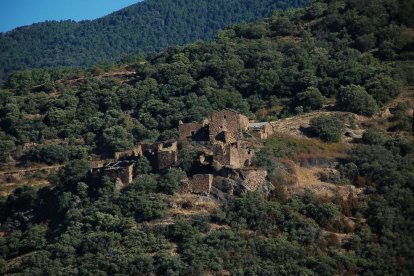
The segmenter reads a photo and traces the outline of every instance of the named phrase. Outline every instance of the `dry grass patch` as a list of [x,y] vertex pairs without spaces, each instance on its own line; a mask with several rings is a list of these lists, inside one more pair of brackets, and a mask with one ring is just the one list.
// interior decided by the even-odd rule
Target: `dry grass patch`
[[211,213],[219,207],[219,203],[213,199],[205,197],[201,197],[197,195],[185,194],[178,194],[173,196],[171,204],[170,213],[173,215],[193,215],[201,213]]
[[328,159],[333,159],[343,157],[349,147],[346,143],[325,143],[317,139],[302,139],[297,137],[284,134],[276,134],[267,140],[263,149],[266,153],[270,154],[274,157],[279,158],[289,158],[295,161],[299,161],[308,158],[322,157]]

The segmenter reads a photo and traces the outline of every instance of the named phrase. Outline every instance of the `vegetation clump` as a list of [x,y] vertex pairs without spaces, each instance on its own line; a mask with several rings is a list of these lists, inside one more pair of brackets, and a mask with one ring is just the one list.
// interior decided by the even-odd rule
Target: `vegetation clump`
[[324,115],[311,119],[309,128],[313,135],[317,136],[322,140],[326,142],[337,142],[341,141],[343,133],[345,128],[343,123],[339,117],[334,115],[332,116],[327,116]]
[[359,114],[368,116],[372,116],[378,111],[378,107],[376,102],[372,96],[368,94],[364,88],[360,86],[354,85],[342,87],[341,88],[337,96],[337,102],[338,106],[344,110],[353,112]]

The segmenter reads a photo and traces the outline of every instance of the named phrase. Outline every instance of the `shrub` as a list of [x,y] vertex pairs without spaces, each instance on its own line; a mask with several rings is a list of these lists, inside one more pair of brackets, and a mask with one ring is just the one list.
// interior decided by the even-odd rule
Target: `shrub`
[[363,144],[374,145],[383,145],[387,142],[389,138],[386,133],[380,130],[376,129],[369,129],[363,133],[362,140],[365,143]]
[[318,137],[322,140],[326,142],[338,142],[341,140],[344,129],[344,125],[341,121],[337,116],[321,116],[311,119],[310,124],[310,129],[313,134]]
[[307,112],[312,110],[316,110],[321,108],[325,100],[325,98],[317,88],[313,87],[310,87],[305,91],[297,94],[294,99],[292,104],[296,107],[302,106],[304,112]]
[[150,163],[146,157],[144,156],[143,156],[139,158],[138,159],[135,166],[135,173],[138,174],[148,174],[152,169]]
[[186,173],[180,169],[172,168],[167,171],[167,172],[162,178],[158,184],[158,188],[159,192],[162,192],[168,194],[172,194],[177,191],[178,191],[180,187],[181,181],[182,180],[186,178]]
[[70,154],[69,149],[67,146],[59,145],[51,144],[53,145],[41,145],[31,150],[28,155],[28,159],[35,162],[44,163],[51,165],[57,163],[63,163],[69,160],[69,156]]
[[344,110],[367,116],[371,116],[377,112],[378,108],[377,104],[373,97],[366,92],[365,88],[355,85],[349,85],[341,88],[337,96],[337,103],[340,108]]

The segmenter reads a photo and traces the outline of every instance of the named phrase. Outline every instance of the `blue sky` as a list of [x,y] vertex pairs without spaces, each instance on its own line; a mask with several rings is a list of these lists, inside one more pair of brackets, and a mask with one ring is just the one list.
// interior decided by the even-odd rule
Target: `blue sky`
[[0,0],[0,32],[5,32],[20,26],[29,25],[33,23],[40,22],[47,20],[55,20],[72,19],[77,21],[87,19],[95,19],[140,1],[141,0]]

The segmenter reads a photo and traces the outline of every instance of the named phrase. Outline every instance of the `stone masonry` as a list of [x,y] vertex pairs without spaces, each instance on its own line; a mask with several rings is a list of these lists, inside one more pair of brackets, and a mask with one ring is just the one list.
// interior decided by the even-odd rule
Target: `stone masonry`
[[244,177],[245,186],[248,191],[255,191],[267,181],[266,179],[268,174],[266,170],[262,169],[243,169],[241,172],[243,179]]
[[252,158],[254,155],[254,150],[250,149],[247,143],[242,141],[237,142],[232,144],[217,144],[213,145],[213,160],[225,166],[229,166],[233,168],[242,168],[246,166],[250,166]]
[[243,131],[246,131],[248,128],[249,121],[247,117],[240,114],[235,111],[229,109],[226,109],[213,113],[209,124],[209,138],[210,142],[214,144],[218,142],[231,143],[239,140],[243,138]]
[[260,123],[249,123],[249,131],[253,137],[255,137],[259,139],[267,139],[272,133],[273,135],[273,127],[267,122],[262,122]]
[[153,170],[157,172],[176,166],[178,162],[178,151],[177,142],[164,142],[166,143],[144,144],[142,145],[143,155],[147,158],[150,163]]
[[206,118],[202,123],[184,123],[180,122],[179,127],[179,140],[182,141],[190,139],[194,141],[203,141],[208,140],[208,126],[209,122]]
[[[212,189],[214,177],[223,177],[223,171],[240,172],[238,180],[246,186],[246,190],[255,190],[266,181],[267,171],[250,168],[255,151],[252,147],[251,138],[265,139],[274,132],[270,123],[250,123],[248,118],[231,109],[226,109],[212,113],[211,118],[200,123],[179,123],[179,141],[189,140],[201,142],[203,150],[200,156],[199,165],[192,173],[193,177],[182,183],[182,192],[209,195]],[[115,162],[105,164],[93,169],[92,173],[96,175],[104,175],[117,182],[121,187],[131,183],[134,176],[134,167],[138,158],[142,156],[146,157],[150,163],[153,172],[162,172],[168,169],[179,165],[178,156],[178,141],[142,144],[131,150],[115,153]]]
[[113,162],[105,164],[103,167],[97,168],[93,168],[91,173],[95,176],[105,176],[115,182],[120,182],[124,186],[130,184],[133,180],[133,172],[134,162],[128,161],[116,161],[118,162]]
[[116,152],[114,155],[116,161],[122,160],[126,160],[133,159],[139,157],[143,155],[142,147],[140,145],[135,148],[135,149],[127,151],[120,152]]
[[210,192],[212,187],[213,181],[213,175],[211,174],[196,174],[190,179],[183,182],[182,187],[182,192],[185,193],[190,193],[208,195]]

